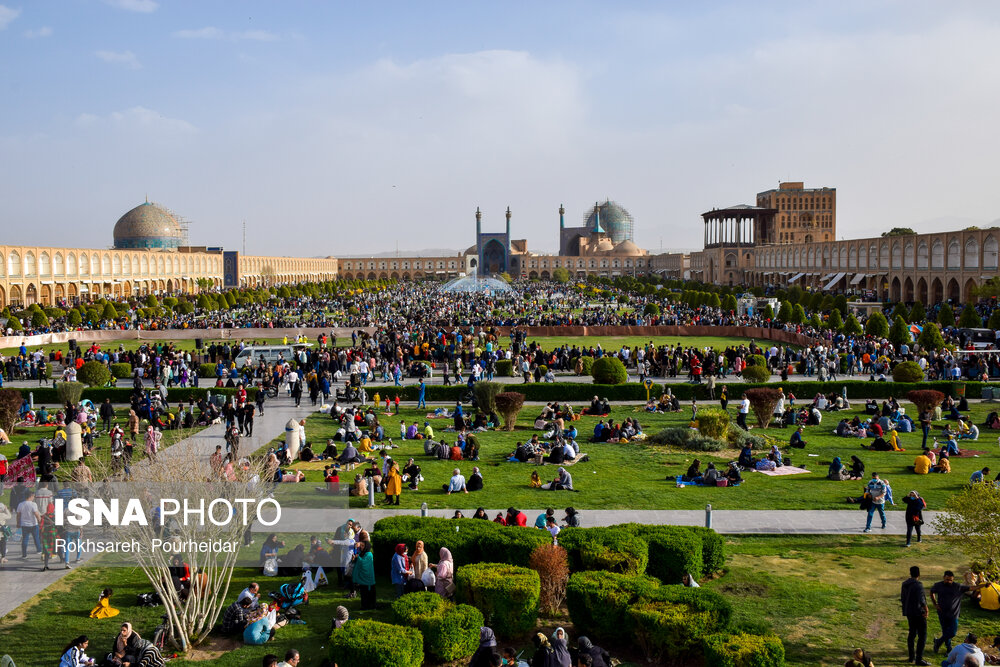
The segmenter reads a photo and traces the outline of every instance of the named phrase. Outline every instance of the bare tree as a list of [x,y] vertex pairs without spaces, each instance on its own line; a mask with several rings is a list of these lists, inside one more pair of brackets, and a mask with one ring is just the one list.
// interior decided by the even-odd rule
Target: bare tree
[[[95,470],[95,479],[104,479],[89,486],[89,496],[95,500],[117,501],[123,509],[131,499],[140,499],[146,521],[129,522],[115,529],[116,539],[138,543],[138,551],[129,555],[130,561],[138,564],[161,599],[171,627],[171,642],[182,651],[205,641],[224,608],[244,532],[257,516],[258,508],[276,504],[267,499],[270,492],[264,459],[243,459],[233,467],[230,479],[214,472],[207,456],[161,456],[156,463],[146,460],[134,466],[130,483],[113,483],[111,469]],[[190,587],[182,596],[171,575],[171,558],[179,553],[190,568]],[[270,521],[274,514],[273,508],[263,511]]]

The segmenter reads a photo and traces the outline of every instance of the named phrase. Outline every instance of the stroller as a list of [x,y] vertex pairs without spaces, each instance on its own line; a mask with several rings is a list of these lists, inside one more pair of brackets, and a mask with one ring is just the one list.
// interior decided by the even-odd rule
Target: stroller
[[287,583],[282,585],[277,592],[269,592],[269,595],[278,605],[280,612],[289,618],[298,618],[300,614],[296,608],[297,605],[308,604],[308,594],[305,589],[305,579],[304,577],[295,583]]

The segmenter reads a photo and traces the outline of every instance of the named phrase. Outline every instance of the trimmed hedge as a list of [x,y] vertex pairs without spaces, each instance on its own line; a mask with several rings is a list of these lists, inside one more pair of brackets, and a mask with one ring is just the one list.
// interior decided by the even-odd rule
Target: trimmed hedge
[[485,619],[484,625],[490,627],[500,636],[509,637],[528,632],[534,628],[537,620],[540,596],[540,578],[537,572],[529,568],[499,563],[480,562],[459,567],[455,575],[456,594],[457,598],[481,611]]
[[371,533],[376,571],[388,574],[396,544],[403,543],[412,547],[418,539],[424,541],[426,551],[434,561],[442,546],[450,550],[456,564],[465,564],[483,561],[504,562],[509,564],[527,567],[533,550],[539,545],[551,543],[551,537],[546,530],[520,529],[500,525],[491,521],[455,520],[431,517],[424,518],[417,516],[395,516],[381,519],[376,522]]
[[[234,396],[239,390],[235,388],[197,387],[173,387],[168,390],[167,402],[174,404],[180,401],[188,401],[193,397],[196,401],[210,392],[214,395]],[[83,398],[89,399],[96,404],[103,403],[105,398],[110,398],[113,404],[129,404],[132,391],[132,387],[90,387],[83,390]],[[61,404],[57,389],[50,387],[39,387],[37,388],[25,388],[25,395],[32,392],[36,403],[45,404]],[[253,399],[257,391],[255,386],[247,388],[248,399]]]
[[[949,381],[927,381],[915,383],[875,382],[864,380],[844,380],[840,381],[801,381],[758,383],[720,383],[716,385],[716,396],[723,386],[729,386],[729,397],[732,402],[748,389],[759,387],[782,387],[786,394],[792,392],[801,399],[822,392],[826,394],[839,393],[846,386],[850,400],[871,398],[882,399],[904,396],[909,390],[934,389],[951,396],[953,384],[967,384],[967,396],[978,396],[985,383],[977,382],[954,383]],[[526,395],[526,401],[564,401],[589,403],[595,394],[613,401],[646,401],[645,387],[637,382],[617,385],[600,385],[580,383],[556,382],[517,384],[517,390]],[[435,384],[426,386],[426,401],[454,403],[467,393],[467,386],[446,386]],[[670,391],[681,401],[688,401],[692,398],[707,399],[707,388],[705,384],[678,383],[669,385]],[[402,400],[417,401],[418,387],[414,384],[401,387],[387,387],[379,390],[393,397],[398,394]],[[663,385],[652,388],[651,397],[658,398],[663,391]]]
[[623,636],[634,636],[650,660],[659,661],[665,657],[674,659],[682,655],[688,656],[699,651],[705,636],[726,631],[730,624],[733,612],[730,604],[718,593],[701,588],[661,585],[650,577],[632,577],[605,572],[583,572],[572,575],[567,588],[567,605],[574,624],[581,633],[591,634],[603,639],[615,640]]
[[198,375],[202,378],[217,378],[217,365],[210,363],[203,363],[198,365]]
[[513,377],[514,375],[512,360],[504,359],[496,361],[495,367],[496,369],[495,375],[502,377]]
[[335,664],[348,665],[380,665],[380,667],[420,667],[424,662],[423,639],[419,629],[360,619],[350,621],[340,629],[332,632],[330,636],[330,658]]
[[686,529],[700,536],[702,540],[703,568],[702,572],[703,576],[710,575],[722,570],[725,565],[726,558],[725,541],[721,535],[712,529],[702,526],[693,526]]
[[419,628],[424,639],[424,651],[440,661],[446,662],[467,657],[474,653],[479,643],[479,632],[484,623],[483,614],[478,610],[467,605],[455,605],[434,592],[418,592],[404,595],[392,603],[392,610],[399,624]]
[[108,384],[112,376],[110,371],[104,363],[96,361],[88,361],[83,364],[77,372],[77,380],[91,387],[103,387]]
[[[607,527],[587,528],[571,528],[559,532],[558,540],[560,545],[567,550],[571,571],[598,570],[630,575],[637,575],[646,572],[649,559],[649,544],[635,533]],[[700,562],[700,549],[698,556]]]
[[592,364],[591,374],[596,384],[617,385],[626,383],[628,378],[628,374],[623,363],[616,357],[609,357],[605,356],[598,359]]
[[634,526],[631,530],[648,543],[649,562],[645,573],[655,577],[665,584],[680,584],[685,573],[690,573],[696,581],[701,579],[704,573],[704,556],[701,536],[685,527],[644,525]]
[[785,654],[783,645],[780,639],[773,635],[754,635],[741,633],[732,635],[722,634],[709,635],[703,639],[703,647],[706,663],[718,667],[780,667],[784,665]]
[[125,362],[113,363],[109,366],[112,376],[117,379],[127,379],[132,377],[132,364]]
[[421,623],[420,628],[425,638],[425,649],[440,662],[447,662],[471,656],[479,646],[480,630],[485,624],[484,614],[476,608],[463,603],[447,610],[443,615],[426,619]]

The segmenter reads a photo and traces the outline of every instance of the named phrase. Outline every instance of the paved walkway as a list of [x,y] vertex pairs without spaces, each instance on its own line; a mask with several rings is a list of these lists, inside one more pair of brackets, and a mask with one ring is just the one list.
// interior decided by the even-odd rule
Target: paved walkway
[[[710,526],[718,532],[728,534],[791,534],[795,535],[842,534],[862,534],[867,514],[860,510],[712,510]],[[397,515],[419,515],[421,510],[401,509],[310,509],[293,508],[283,511],[279,525],[268,528],[255,525],[254,532],[306,533],[331,531],[348,519],[353,518],[369,529],[380,518]],[[705,526],[708,513],[704,510],[585,510],[580,510],[581,525],[585,527],[607,526],[630,523],[688,526]],[[874,516],[872,534],[905,535],[906,529],[903,513],[899,511],[887,511],[887,529],[880,529],[878,515]],[[428,516],[451,518],[455,509],[433,509],[427,511]],[[935,530],[930,525],[937,512],[924,512],[926,526],[923,530],[924,534],[933,535]],[[545,509],[522,509],[532,523]],[[494,517],[497,512],[505,513],[507,508],[486,510],[489,516]],[[461,510],[467,519],[475,512],[475,507]],[[557,508],[557,518],[561,520],[564,512]]]

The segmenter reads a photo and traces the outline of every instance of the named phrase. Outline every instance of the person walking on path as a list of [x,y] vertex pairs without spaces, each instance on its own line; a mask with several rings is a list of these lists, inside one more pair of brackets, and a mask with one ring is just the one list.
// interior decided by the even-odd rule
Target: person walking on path
[[902,612],[908,623],[907,649],[908,649],[908,662],[924,666],[931,665],[922,657],[926,642],[928,609],[924,587],[920,579],[920,571],[918,566],[910,566],[910,578],[904,581],[901,587],[900,597],[902,608]]
[[926,509],[926,503],[924,499],[920,497],[917,491],[911,491],[904,499],[907,529],[905,546],[911,546],[912,533],[916,530],[917,540],[918,543],[922,541],[921,534],[921,527],[924,523],[922,513],[923,509]]
[[957,633],[962,599],[965,593],[971,590],[977,590],[988,585],[987,583],[970,586],[956,583],[953,572],[949,570],[944,572],[942,580],[936,583],[931,587],[930,594],[931,600],[937,611],[942,634],[933,640],[933,652],[937,653],[942,643],[950,653],[952,649],[952,640]]
[[884,505],[887,492],[887,486],[885,482],[879,478],[879,474],[873,471],[872,478],[866,486],[866,492],[870,495],[869,504],[867,510],[867,519],[866,526],[863,532],[867,533],[871,531],[871,525],[873,516],[876,511],[878,512],[881,520],[881,528],[886,529],[886,518],[884,510]]
[[750,408],[750,402],[745,392],[744,394],[743,392],[736,424],[745,431],[748,431],[746,421]]
[[424,381],[421,377],[418,387],[418,399],[417,408],[420,409],[421,408],[426,409],[425,396],[426,386]]

